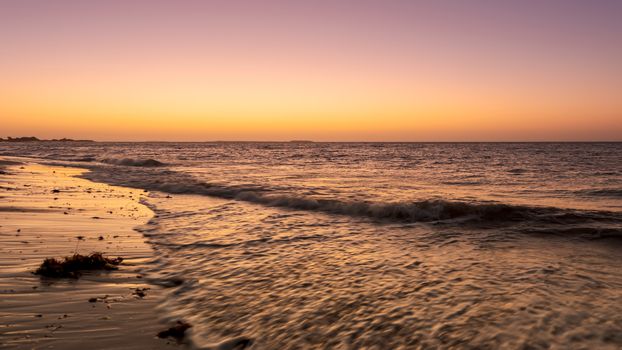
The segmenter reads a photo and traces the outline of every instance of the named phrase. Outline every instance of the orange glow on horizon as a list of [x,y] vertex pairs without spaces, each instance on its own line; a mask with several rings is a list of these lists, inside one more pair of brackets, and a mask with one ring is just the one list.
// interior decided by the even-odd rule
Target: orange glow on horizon
[[[168,140],[191,141],[226,140],[406,141],[459,141],[622,140],[622,73],[615,58],[622,55],[605,41],[619,29],[601,35],[600,51],[585,45],[598,45],[593,41],[563,43],[557,36],[572,38],[571,24],[560,23],[547,34],[509,37],[518,30],[530,29],[520,21],[512,28],[496,22],[499,33],[492,32],[475,11],[463,21],[482,21],[480,27],[467,27],[491,37],[462,37],[464,24],[457,19],[442,33],[436,27],[446,14],[430,5],[428,16],[415,26],[411,17],[398,18],[394,8],[379,9],[367,4],[352,18],[336,11],[336,20],[318,28],[315,24],[327,13],[299,12],[298,5],[286,9],[290,19],[281,23],[262,11],[239,14],[238,7],[211,9],[223,12],[211,26],[181,10],[155,7],[149,17],[124,17],[84,5],[84,19],[72,18],[70,13],[56,13],[60,19],[41,11],[32,19],[14,10],[14,17],[0,15],[0,33],[16,33],[3,39],[5,54],[0,65],[0,113],[3,136],[33,135],[45,138],[90,138],[100,140]],[[68,31],[57,25],[62,18],[68,21]],[[231,15],[228,11],[244,17],[245,22]],[[115,28],[107,27],[108,20],[114,20]],[[171,23],[170,30],[160,24]],[[377,27],[366,28],[377,21]]]

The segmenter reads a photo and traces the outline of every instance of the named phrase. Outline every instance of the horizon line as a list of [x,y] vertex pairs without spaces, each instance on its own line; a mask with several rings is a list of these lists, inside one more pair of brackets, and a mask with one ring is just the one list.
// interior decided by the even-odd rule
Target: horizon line
[[[376,141],[354,140],[347,141],[343,140],[325,140],[321,141],[301,139],[285,140],[192,140],[119,140],[73,139],[64,137],[53,139],[41,139],[30,141],[18,141],[13,143],[42,142],[86,142],[109,143],[294,143],[382,143],[392,143],[396,144],[405,143],[622,143],[622,139],[618,140],[493,140],[447,140],[443,141],[425,140],[402,140],[386,141],[380,140]],[[0,137],[0,142],[10,142],[6,139]],[[15,139],[21,138],[19,137],[12,137]]]

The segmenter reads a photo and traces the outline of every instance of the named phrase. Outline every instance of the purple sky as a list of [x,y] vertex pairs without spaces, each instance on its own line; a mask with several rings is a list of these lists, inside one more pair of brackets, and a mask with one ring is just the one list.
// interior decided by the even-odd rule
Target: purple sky
[[[353,140],[604,139],[622,138],[622,1],[533,0],[513,1],[189,1],[62,1],[0,0],[0,78],[0,116],[9,120],[5,133],[18,134],[28,131],[53,136],[136,139],[281,139],[298,138]],[[111,122],[130,120],[124,130],[115,129]],[[154,126],[147,131],[138,127],[146,123]],[[169,127],[181,121],[190,127]]]

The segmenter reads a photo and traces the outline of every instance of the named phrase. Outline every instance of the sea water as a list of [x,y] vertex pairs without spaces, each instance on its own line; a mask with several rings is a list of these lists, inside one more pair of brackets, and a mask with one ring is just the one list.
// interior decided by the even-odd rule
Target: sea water
[[193,324],[193,339],[198,346],[218,345],[224,348],[283,349],[314,348],[356,349],[479,348],[621,348],[622,340],[622,143],[198,143],[113,143],[49,142],[41,143],[0,143],[0,155],[34,157],[40,161],[88,168],[87,179],[151,191],[144,203],[156,213],[147,225],[139,227],[156,251],[149,278],[169,288],[161,310],[172,319],[183,319]]

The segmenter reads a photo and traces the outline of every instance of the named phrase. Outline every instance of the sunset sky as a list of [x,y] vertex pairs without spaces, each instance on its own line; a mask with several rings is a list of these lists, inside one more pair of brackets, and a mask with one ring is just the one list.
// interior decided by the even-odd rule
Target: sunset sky
[[169,140],[192,141],[229,140],[444,141],[622,140],[622,0],[507,0],[438,1],[398,0],[240,1],[0,0],[0,136],[22,136],[87,138],[99,140]]

